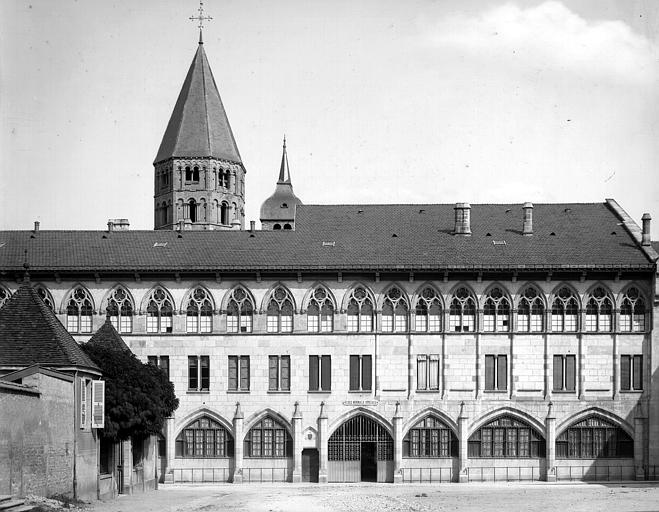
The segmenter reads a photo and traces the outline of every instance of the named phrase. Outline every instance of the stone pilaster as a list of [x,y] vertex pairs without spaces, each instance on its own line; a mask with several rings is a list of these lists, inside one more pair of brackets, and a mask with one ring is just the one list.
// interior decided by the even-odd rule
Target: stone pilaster
[[241,410],[239,401],[236,404],[236,411],[234,415],[233,422],[234,448],[234,466],[233,483],[236,484],[242,483],[243,479],[243,430],[244,416]]
[[636,413],[634,419],[634,456],[635,478],[637,480],[645,480],[645,468],[646,464],[645,453],[645,435],[647,419],[642,407],[639,403],[636,408]]
[[166,467],[163,482],[166,483],[174,483],[174,477],[172,469],[172,463],[175,458],[175,419],[172,417],[166,419],[165,427],[166,447]]
[[459,468],[458,483],[464,483],[468,482],[468,426],[467,428],[468,417],[465,412],[464,402],[462,402],[460,413],[458,419],[459,456]]
[[393,423],[394,443],[394,483],[403,483],[403,477],[401,468],[402,456],[402,446],[403,442],[402,429],[402,425],[403,417],[399,410],[400,402],[396,402],[396,407],[392,423]]
[[328,479],[327,469],[328,463],[328,418],[324,411],[324,402],[321,402],[321,408],[319,416],[317,420],[317,439],[319,455],[319,472],[318,483],[327,483]]
[[546,482],[556,482],[556,462],[555,460],[556,456],[555,452],[556,440],[556,419],[552,409],[552,402],[549,402],[548,411],[545,421],[546,439]]
[[301,482],[302,449],[303,442],[302,431],[302,415],[299,409],[299,402],[296,401],[294,413],[292,418],[293,436],[293,465],[292,482],[295,483]]

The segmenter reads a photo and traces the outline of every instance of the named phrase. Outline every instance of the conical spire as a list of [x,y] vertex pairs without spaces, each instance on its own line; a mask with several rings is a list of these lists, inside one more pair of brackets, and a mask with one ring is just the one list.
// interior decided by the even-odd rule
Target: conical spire
[[240,155],[223,105],[205,53],[200,30],[200,38],[198,47],[184,82],[154,162],[155,163],[174,157],[210,157],[233,162],[242,163]]
[[289,166],[287,156],[286,143],[286,139],[284,135],[283,142],[283,147],[279,178],[278,180],[278,184],[291,184]]

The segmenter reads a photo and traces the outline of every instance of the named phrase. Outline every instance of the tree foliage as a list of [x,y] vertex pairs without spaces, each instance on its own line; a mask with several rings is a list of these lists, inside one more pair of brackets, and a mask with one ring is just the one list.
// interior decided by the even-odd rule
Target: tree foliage
[[83,349],[100,368],[106,383],[106,393],[105,426],[102,432],[103,437],[115,441],[131,438],[140,438],[161,433],[166,418],[170,417],[179,405],[179,401],[174,392],[174,387],[164,371],[153,365],[141,363],[130,351],[121,350],[104,343],[97,343],[92,341],[83,345]]

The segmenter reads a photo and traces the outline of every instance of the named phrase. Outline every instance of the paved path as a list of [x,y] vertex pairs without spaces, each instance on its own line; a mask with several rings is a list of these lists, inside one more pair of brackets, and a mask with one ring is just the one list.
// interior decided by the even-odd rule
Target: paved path
[[520,484],[492,483],[472,484],[411,485],[373,484],[330,484],[321,486],[313,484],[175,485],[160,486],[160,490],[131,496],[121,496],[115,500],[95,503],[93,512],[203,512],[226,511],[282,512],[359,512],[366,511],[387,512],[494,511],[498,512],[531,511],[569,512],[592,511],[626,512],[631,511],[659,511],[659,484],[632,483],[626,484]]

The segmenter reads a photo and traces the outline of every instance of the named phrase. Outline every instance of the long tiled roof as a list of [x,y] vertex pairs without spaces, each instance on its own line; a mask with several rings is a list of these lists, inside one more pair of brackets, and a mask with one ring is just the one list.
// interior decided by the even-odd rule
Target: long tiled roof
[[651,269],[654,265],[606,203],[570,204],[536,204],[533,213],[533,236],[522,235],[522,208],[520,204],[473,204],[471,210],[471,236],[454,235],[454,205],[298,205],[295,231],[187,231],[180,235],[175,231],[38,231],[0,231],[0,271],[21,271],[27,248],[31,270],[66,271],[157,271],[301,270],[405,270],[613,268]]
[[164,135],[154,163],[174,157],[211,157],[238,163],[242,162],[230,125],[202,44],[200,43],[182,87]]
[[24,282],[0,311],[0,366],[11,367],[24,367],[39,364],[49,367],[82,367],[98,370],[98,368],[83,351],[57,318],[53,312],[40,298],[32,286]]

